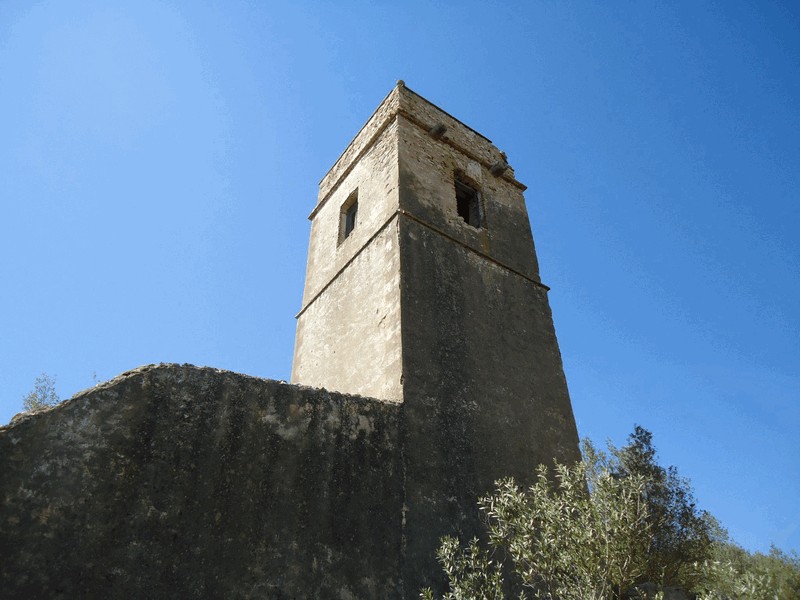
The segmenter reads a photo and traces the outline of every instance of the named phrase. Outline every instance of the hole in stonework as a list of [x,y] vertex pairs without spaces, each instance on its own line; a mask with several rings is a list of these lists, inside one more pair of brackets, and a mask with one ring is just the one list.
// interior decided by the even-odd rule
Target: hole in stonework
[[480,195],[478,191],[469,184],[456,176],[455,184],[457,213],[466,223],[476,228],[480,228],[482,224],[480,200]]
[[356,201],[355,203],[350,206],[345,213],[344,217],[345,221],[344,228],[344,235],[346,239],[355,227],[356,223],[356,217],[358,205]]
[[358,199],[358,190],[354,190],[342,206],[340,214],[339,243],[341,244],[350,235],[357,225]]

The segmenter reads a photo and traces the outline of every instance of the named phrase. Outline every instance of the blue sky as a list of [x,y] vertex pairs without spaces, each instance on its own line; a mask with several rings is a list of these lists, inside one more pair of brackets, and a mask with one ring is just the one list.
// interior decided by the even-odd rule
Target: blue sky
[[0,423],[9,421],[41,372],[54,375],[62,398],[144,363],[175,362],[214,366],[276,379],[288,379],[303,281],[311,210],[320,179],[397,79],[487,136],[507,153],[526,192],[544,282],[552,287],[550,297],[580,434],[602,443],[607,437],[619,444],[638,422],[653,431],[661,459],[692,479],[700,506],[715,514],[744,547],[800,549],[800,212],[800,8],[790,2],[339,2],[335,3],[169,2],[0,2]]

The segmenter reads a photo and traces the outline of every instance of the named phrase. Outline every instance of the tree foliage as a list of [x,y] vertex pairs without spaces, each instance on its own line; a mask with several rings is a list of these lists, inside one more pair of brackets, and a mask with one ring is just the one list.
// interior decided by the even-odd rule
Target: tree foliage
[[551,481],[547,469],[540,466],[535,483],[526,493],[510,480],[499,482],[498,493],[481,500],[481,507],[489,518],[489,540],[493,546],[506,549],[514,565],[514,571],[525,587],[539,597],[567,600],[598,600],[619,595],[637,582],[646,569],[645,552],[652,537],[646,505],[643,501],[644,481],[641,477],[616,478],[607,472],[590,473],[587,463],[579,463],[571,467],[557,464],[554,469],[555,481]]
[[[457,539],[448,536],[444,538],[438,552],[438,557],[450,583],[450,589],[444,596],[444,600],[501,600],[505,597],[503,593],[503,581],[502,565],[496,562],[480,547],[477,539],[472,540],[465,550],[461,548]],[[421,594],[422,600],[434,600],[433,592],[429,589],[424,589]]]
[[23,407],[25,411],[33,411],[45,407],[54,405],[61,401],[55,390],[55,378],[43,373],[35,379],[34,385],[34,389],[23,398]]
[[723,538],[714,543],[714,554],[712,559],[703,563],[704,578],[698,586],[699,595],[697,600],[718,600],[722,598],[730,600],[797,600],[800,596],[800,556],[796,552],[786,553],[773,546],[768,554],[748,552],[728,539],[727,533],[723,531]]
[[650,432],[637,424],[624,447],[618,449],[609,443],[611,460],[604,461],[603,466],[615,477],[639,476],[645,480],[644,500],[648,508],[648,518],[653,536],[647,551],[646,570],[641,581],[653,582],[665,586],[679,586],[689,589],[693,588],[702,576],[696,566],[710,559],[712,552],[712,529],[708,514],[697,509],[689,480],[680,477],[675,466],[665,468],[658,464]]
[[[562,600],[596,600],[618,597],[638,580],[645,571],[644,557],[652,538],[644,496],[645,480],[639,476],[619,478],[584,461],[571,466],[555,464],[553,476],[542,466],[538,469],[536,482],[527,490],[523,490],[511,478],[498,482],[496,492],[480,500],[480,507],[488,517],[488,538],[496,556],[508,556],[514,581],[521,589],[523,598],[558,598]],[[469,598],[503,598],[504,579],[499,566],[492,564],[490,554],[482,552],[474,540],[465,552],[453,538],[446,538],[439,551],[439,558],[448,576],[451,591],[445,596],[445,600],[459,600]],[[480,585],[470,588],[473,581]]]
[[[664,468],[657,464],[651,432],[637,426],[624,447],[609,446],[608,452],[602,452],[585,440],[582,461],[572,466],[556,464],[552,470],[540,465],[533,485],[525,491],[511,479],[498,480],[495,491],[478,502],[487,519],[487,547],[473,539],[464,549],[455,538],[445,538],[437,554],[450,583],[444,600],[500,600],[513,589],[515,597],[548,600],[616,600],[633,597],[649,583],[659,588],[679,587],[703,600],[786,600],[800,598],[800,558],[773,549],[769,555],[751,555],[729,541],[725,532],[710,515],[697,509],[690,484],[672,467]],[[424,590],[421,597],[432,600],[433,592]]]

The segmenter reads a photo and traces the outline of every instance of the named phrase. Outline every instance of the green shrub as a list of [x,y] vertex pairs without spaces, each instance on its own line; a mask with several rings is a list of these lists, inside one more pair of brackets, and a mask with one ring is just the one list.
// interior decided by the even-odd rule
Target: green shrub
[[[713,517],[697,509],[689,482],[679,476],[676,469],[658,466],[650,432],[637,426],[622,449],[609,444],[609,452],[598,451],[588,440],[583,442],[583,461],[571,466],[556,463],[552,470],[539,466],[535,483],[525,491],[511,479],[498,480],[495,491],[478,502],[487,519],[486,546],[473,539],[465,548],[454,538],[444,538],[437,554],[450,584],[444,600],[498,600],[513,592],[515,597],[554,600],[617,600],[634,596],[635,589],[678,587],[701,600],[797,600],[800,596],[800,558],[796,553],[786,554],[773,547],[769,555],[749,553],[732,543]],[[432,590],[423,590],[421,598],[434,599]]]

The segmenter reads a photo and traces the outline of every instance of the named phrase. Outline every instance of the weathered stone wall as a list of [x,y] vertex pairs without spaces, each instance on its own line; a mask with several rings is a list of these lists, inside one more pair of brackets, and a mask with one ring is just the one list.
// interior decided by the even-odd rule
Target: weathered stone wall
[[[524,483],[530,481],[538,464],[579,460],[578,438],[545,286],[540,283],[536,255],[521,186],[510,172],[492,174],[493,161],[505,160],[499,150],[477,133],[406,89],[399,105],[409,113],[400,116],[398,131],[400,186],[401,317],[403,350],[406,493],[406,546],[405,577],[421,584],[433,583],[438,570],[434,559],[435,541],[441,535],[455,532],[464,540],[482,533],[475,499],[491,490],[496,479],[511,475]],[[453,175],[459,170],[479,188],[485,219],[480,228],[469,226],[457,213]],[[443,139],[433,140],[428,131],[437,121],[448,126]]]
[[[464,152],[453,140],[461,142],[472,131],[453,119],[442,141],[433,141],[419,121],[400,118],[398,130],[399,175],[401,183],[400,208],[409,215],[436,229],[454,240],[534,280],[539,281],[539,271],[526,207],[521,187],[514,180],[493,175],[485,165]],[[479,187],[484,216],[484,225],[480,228],[470,227],[457,213],[454,180],[455,171],[460,171]],[[472,134],[476,141],[468,150],[482,155],[500,152],[482,137]],[[434,109],[430,107],[425,116],[431,124],[436,122],[435,116],[427,116]]]
[[[390,93],[324,179],[312,218],[306,286],[298,323],[292,382],[379,398],[375,400],[208,369],[171,365],[137,369],[50,410],[21,418],[0,430],[0,550],[0,596],[12,598],[416,598],[421,585],[443,583],[434,552],[443,534],[469,538],[482,532],[476,502],[502,476],[529,482],[538,463],[578,460],[578,439],[545,287],[541,281],[522,190],[505,158],[489,140],[400,84]],[[454,179],[457,171],[479,188],[484,218],[480,228],[469,225],[458,215]],[[342,207],[358,189],[357,226],[346,240],[339,236]]]
[[[313,215],[303,300],[303,307],[308,306],[387,221],[396,211],[398,203],[397,125],[393,122],[388,124],[364,151],[359,161],[351,166],[323,204],[319,204]],[[341,208],[352,192],[358,190],[358,204],[357,225],[348,238],[339,243],[339,228]],[[324,192],[320,190],[320,200]]]
[[165,365],[136,369],[44,412],[19,418],[0,429],[0,550],[0,597],[16,598],[393,598],[401,594],[398,565],[402,540],[403,476],[398,445],[399,407],[392,404],[193,366]]
[[[403,114],[420,122],[425,130],[440,122],[448,128],[442,139],[447,143],[452,143],[462,151],[487,167],[505,158],[502,152],[486,137],[423,97],[409,89],[404,84],[395,89],[399,92],[398,107]],[[513,170],[506,174],[513,180]]]
[[[511,475],[528,482],[538,464],[579,459],[578,439],[547,296],[547,287],[542,284],[521,183],[516,180],[501,151],[481,135],[401,84],[390,93],[320,185],[320,200],[314,209],[304,303],[299,318],[292,381],[401,401],[401,442],[406,484],[401,576],[408,597],[441,572],[434,558],[439,537],[448,533],[468,538],[481,533],[476,499],[491,490],[495,479]],[[484,217],[480,227],[469,226],[458,214],[454,178],[457,172],[478,189]],[[364,216],[346,243],[336,246],[341,205],[356,186]]]
[[292,380],[309,386],[349,392],[392,401],[400,401],[402,368],[400,332],[400,264],[396,220],[390,223],[355,256],[350,266],[333,279],[323,294],[319,296],[299,315],[292,374]]
[[[401,400],[400,269],[396,224],[390,223],[396,213],[399,186],[396,123],[392,121],[372,137],[369,145],[363,147],[359,160],[343,173],[335,169],[342,179],[315,213],[312,223],[304,298],[298,321],[291,380],[306,385],[396,401]],[[340,243],[339,228],[341,208],[355,189],[358,194],[357,225],[349,236]]]
[[[579,459],[578,438],[545,289],[451,241],[412,219],[400,219],[400,236],[403,270],[403,371],[410,374],[404,382],[404,455],[406,474],[406,577],[437,575],[433,552],[437,537],[455,531],[464,540],[480,534],[480,521],[475,505],[476,499],[491,490],[496,479],[509,475],[529,483],[539,463],[570,462]],[[417,286],[415,281],[432,281],[431,286]]]

